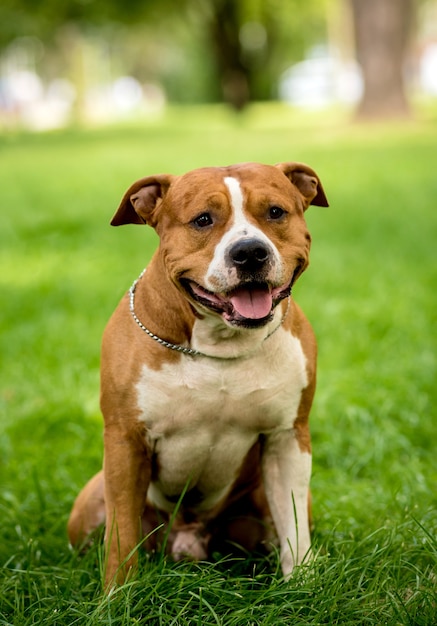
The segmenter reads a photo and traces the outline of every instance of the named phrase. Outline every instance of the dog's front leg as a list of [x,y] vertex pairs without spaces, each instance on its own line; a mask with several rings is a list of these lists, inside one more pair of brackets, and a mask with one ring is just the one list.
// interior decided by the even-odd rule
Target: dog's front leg
[[288,577],[291,573],[294,566],[300,563],[309,555],[310,547],[310,537],[308,503],[311,471],[311,452],[306,449],[301,449],[298,439],[294,430],[287,430],[267,436],[264,443],[262,461],[263,480],[269,505],[280,543],[280,550],[281,564],[284,576]]
[[145,507],[147,491],[151,474],[151,467],[150,456],[141,436],[117,427],[107,427],[104,434],[105,446],[104,469],[105,487],[106,521],[105,541],[106,549],[106,585],[108,589],[114,582],[123,583],[129,572],[137,564],[137,556],[135,549],[141,539],[141,517]]

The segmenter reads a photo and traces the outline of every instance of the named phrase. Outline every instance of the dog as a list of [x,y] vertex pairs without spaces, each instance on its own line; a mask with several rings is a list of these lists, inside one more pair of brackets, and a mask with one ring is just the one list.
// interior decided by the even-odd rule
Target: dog
[[252,163],[197,169],[181,176],[163,175],[149,176],[134,183],[124,196],[110,224],[147,224],[155,228],[161,242],[149,265],[121,301],[104,331],[101,366],[101,408],[104,418],[104,469],[92,478],[76,498],[67,528],[71,545],[81,545],[100,524],[105,524],[106,585],[122,583],[137,566],[137,547],[141,542],[151,551],[163,546],[174,559],[207,559],[214,551],[239,546],[244,552],[277,544],[284,576],[289,578],[294,567],[310,557],[311,504],[310,500],[311,446],[308,418],[315,390],[317,345],[309,322],[291,296],[291,289],[308,264],[311,239],[303,214],[310,205],[329,206],[319,176],[306,164],[286,162],[274,166]]

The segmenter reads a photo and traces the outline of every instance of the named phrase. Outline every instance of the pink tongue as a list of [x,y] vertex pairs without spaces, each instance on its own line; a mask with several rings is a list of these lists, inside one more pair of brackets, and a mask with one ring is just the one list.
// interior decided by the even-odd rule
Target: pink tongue
[[234,291],[230,298],[230,300],[234,308],[242,317],[250,319],[260,319],[265,317],[270,313],[272,306],[272,297],[270,291],[263,289],[246,289],[242,288]]

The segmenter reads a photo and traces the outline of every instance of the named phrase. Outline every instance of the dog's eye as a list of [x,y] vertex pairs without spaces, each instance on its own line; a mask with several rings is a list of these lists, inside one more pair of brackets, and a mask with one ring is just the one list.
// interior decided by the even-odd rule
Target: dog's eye
[[271,206],[268,211],[268,216],[270,220],[278,220],[284,216],[285,212],[281,207],[277,206]]
[[201,214],[193,220],[193,224],[198,228],[202,228],[213,225],[213,220],[211,215],[207,212]]

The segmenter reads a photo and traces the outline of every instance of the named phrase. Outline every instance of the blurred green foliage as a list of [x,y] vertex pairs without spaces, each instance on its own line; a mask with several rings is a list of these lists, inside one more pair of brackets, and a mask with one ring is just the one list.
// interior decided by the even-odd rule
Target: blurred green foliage
[[131,74],[142,82],[157,82],[163,85],[171,101],[181,102],[215,101],[222,98],[226,80],[232,85],[232,78],[239,75],[246,81],[247,95],[252,101],[274,98],[279,75],[290,63],[301,58],[310,46],[326,42],[328,0],[131,0],[71,0],[67,2],[23,0],[4,0],[0,8],[0,49],[20,37],[33,38],[45,43],[36,68],[42,76],[47,78],[62,71],[77,84],[77,55],[83,55],[82,43],[103,42],[112,63],[125,74]]

